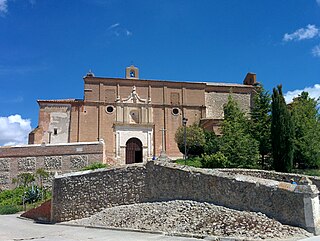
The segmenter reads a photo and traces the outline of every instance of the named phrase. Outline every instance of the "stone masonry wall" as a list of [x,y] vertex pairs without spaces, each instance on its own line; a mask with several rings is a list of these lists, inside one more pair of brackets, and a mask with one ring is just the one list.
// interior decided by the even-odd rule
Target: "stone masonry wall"
[[15,147],[0,147],[0,190],[2,190],[15,187],[11,180],[16,177],[21,173],[29,172],[30,173],[34,173],[37,169],[42,168],[48,172],[53,176],[56,172],[59,174],[78,170],[94,162],[103,162],[104,158],[104,142],[93,142],[91,143],[78,143],[58,144],[36,145],[30,145]]
[[107,207],[144,202],[146,201],[146,187],[145,183],[146,171],[146,167],[142,163],[121,168],[105,169],[92,171],[88,171],[63,175],[54,179],[53,187],[52,210],[52,219],[56,222],[58,222],[87,217]]
[[[206,118],[221,119],[223,119],[224,115],[223,107],[227,104],[230,93],[208,92],[206,93],[205,93],[206,113]],[[247,114],[250,110],[251,102],[251,95],[248,93],[243,94],[237,93],[231,93],[231,94],[233,98],[238,104],[242,111],[246,112]]]
[[294,192],[295,186],[289,183],[280,184],[279,182],[240,175],[229,175],[215,170],[190,168],[182,169],[178,166],[168,165],[159,165],[154,165],[148,169],[148,183],[150,190],[148,200],[153,201],[183,199],[210,202],[220,205],[236,209],[260,212],[264,213],[273,218],[285,223],[305,227],[304,214],[304,194],[299,192]]
[[[300,179],[306,176],[304,175],[292,173],[286,173],[271,171],[262,170],[248,169],[219,169],[219,171],[230,174],[230,175],[239,174],[244,175],[261,178],[274,180],[282,182],[288,182],[292,179],[297,183],[299,184]],[[315,186],[317,186],[318,190],[320,190],[320,177],[316,176],[308,176],[308,177],[312,182]]]
[[139,165],[81,173],[67,174],[54,179],[52,210],[53,221],[57,222],[86,217],[97,212],[106,207],[135,203],[157,201],[164,201],[180,199],[208,202],[236,209],[261,212],[284,223],[303,227],[312,232],[318,231],[319,209],[318,189],[313,185],[295,185],[288,183],[236,174],[225,173],[212,169],[200,169],[189,167],[184,167],[170,163],[149,162],[145,165]]

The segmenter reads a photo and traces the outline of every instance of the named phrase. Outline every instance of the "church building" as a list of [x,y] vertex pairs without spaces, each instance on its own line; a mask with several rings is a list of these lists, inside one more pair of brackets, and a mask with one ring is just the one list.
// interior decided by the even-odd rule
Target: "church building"
[[84,78],[84,99],[38,100],[39,108],[39,115],[38,126],[29,135],[29,144],[45,144],[84,142],[92,142],[104,139],[106,162],[112,164],[126,164],[144,162],[160,155],[163,149],[169,158],[174,159],[182,157],[174,138],[176,131],[183,123],[183,117],[187,122],[187,126],[197,122],[203,127],[219,134],[219,125],[223,119],[223,108],[231,94],[243,111],[249,112],[252,105],[252,99],[255,91],[256,75],[251,73],[247,74],[242,84],[213,83],[209,82],[188,82],[139,79],[139,69],[132,65],[126,69],[125,78],[113,78],[97,77],[90,71]]

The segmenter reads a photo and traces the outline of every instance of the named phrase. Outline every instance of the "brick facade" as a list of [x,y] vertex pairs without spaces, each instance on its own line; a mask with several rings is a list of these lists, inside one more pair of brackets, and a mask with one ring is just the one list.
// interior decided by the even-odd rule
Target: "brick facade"
[[[182,156],[174,140],[175,132],[182,124],[182,118],[186,117],[189,125],[195,123],[204,123],[205,127],[213,131],[218,131],[217,127],[223,118],[223,107],[226,102],[230,93],[246,113],[250,110],[254,91],[255,74],[248,74],[243,84],[210,83],[200,82],[180,82],[157,80],[139,80],[139,71],[133,65],[126,69],[126,79],[116,78],[106,78],[96,77],[90,72],[84,78],[84,100],[73,99],[59,100],[39,100],[39,126],[29,134],[29,143],[56,143],[89,142],[102,139],[109,144],[105,146],[105,155],[114,163],[125,164],[127,156],[127,145],[134,138],[138,138],[142,144],[137,150],[141,150],[142,161],[151,160],[154,156],[158,156],[163,148],[169,157],[174,159]],[[166,129],[164,147],[162,146],[162,128]]]

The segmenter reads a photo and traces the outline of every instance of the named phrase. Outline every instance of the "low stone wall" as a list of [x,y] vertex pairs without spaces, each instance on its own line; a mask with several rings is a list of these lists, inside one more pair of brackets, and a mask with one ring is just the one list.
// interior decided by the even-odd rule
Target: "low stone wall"
[[145,202],[174,200],[179,199],[210,202],[216,204],[236,209],[261,212],[284,223],[302,227],[312,232],[318,233],[319,217],[319,205],[318,190],[315,185],[295,185],[288,183],[237,174],[226,173],[212,169],[201,169],[189,167],[185,167],[170,163],[149,162],[145,165],[127,166],[128,167],[85,172],[59,176],[54,179],[52,209],[52,221],[57,222],[87,217],[107,207],[125,204]]
[[[286,173],[271,171],[262,170],[250,169],[229,169],[225,168],[227,169],[218,169],[219,171],[233,175],[236,174],[240,174],[255,177],[274,180],[282,182],[288,182],[292,179],[297,183],[299,184],[300,180],[307,176],[300,174],[290,173]],[[320,177],[314,176],[309,176],[307,177],[311,180],[313,184],[317,186],[318,190],[320,190]]]
[[189,167],[183,167],[172,164],[163,164],[159,163],[153,166],[150,162],[148,170],[148,186],[150,189],[148,200],[153,201],[181,199],[211,202],[220,205],[236,209],[260,212],[278,220],[283,223],[302,227],[306,228],[310,231],[315,232],[315,226],[318,222],[310,221],[305,217],[309,215],[312,220],[314,212],[317,220],[319,220],[319,207],[318,190],[315,185],[309,186],[299,185],[299,186],[288,183],[237,174],[225,173],[212,169],[201,169]]
[[104,142],[92,142],[88,143],[77,143],[57,144],[35,145],[31,145],[8,147],[0,147],[0,190],[8,189],[13,187],[12,179],[17,177],[21,173],[29,172],[30,173],[34,173],[37,169],[42,168],[47,171],[53,176],[56,172],[60,174],[79,170],[85,166],[95,162],[103,162],[104,158]]
[[137,164],[123,168],[101,169],[91,171],[87,171],[63,175],[55,178],[53,184],[52,211],[52,219],[54,222],[58,222],[87,217],[107,207],[144,202],[146,201],[146,187],[145,183],[146,173],[146,167],[142,164]]

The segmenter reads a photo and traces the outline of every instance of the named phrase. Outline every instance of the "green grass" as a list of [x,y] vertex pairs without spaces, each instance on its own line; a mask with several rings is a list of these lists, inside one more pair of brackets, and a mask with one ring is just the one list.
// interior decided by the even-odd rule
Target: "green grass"
[[186,160],[186,162],[185,164],[185,160],[183,159],[178,159],[175,161],[177,164],[184,165],[191,166],[199,168],[203,167],[202,166],[202,165],[200,161],[200,158],[198,157],[194,157],[196,158],[190,158]]

